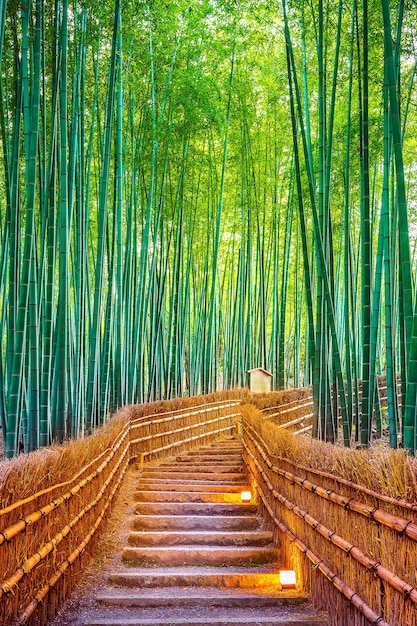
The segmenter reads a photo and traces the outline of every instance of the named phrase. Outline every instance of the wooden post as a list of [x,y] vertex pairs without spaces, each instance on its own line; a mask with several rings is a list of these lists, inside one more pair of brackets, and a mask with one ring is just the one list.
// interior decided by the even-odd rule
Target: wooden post
[[144,467],[144,453],[142,452],[141,454],[140,452],[137,458],[137,467],[138,471],[142,471]]

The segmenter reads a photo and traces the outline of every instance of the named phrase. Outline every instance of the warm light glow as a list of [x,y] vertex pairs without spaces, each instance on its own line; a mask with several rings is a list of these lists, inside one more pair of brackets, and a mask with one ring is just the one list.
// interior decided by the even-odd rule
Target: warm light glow
[[241,494],[241,498],[242,502],[250,502],[251,500],[251,492],[249,491],[242,491]]
[[282,588],[295,588],[296,584],[296,576],[295,571],[291,570],[284,570],[279,572],[280,579],[280,583]]

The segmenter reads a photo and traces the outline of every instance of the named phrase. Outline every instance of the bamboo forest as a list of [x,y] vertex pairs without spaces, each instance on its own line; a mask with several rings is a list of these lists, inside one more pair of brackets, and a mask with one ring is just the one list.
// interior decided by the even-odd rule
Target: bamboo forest
[[[259,367],[271,372],[273,390],[312,385],[314,401],[313,435],[326,441],[368,447],[374,433],[388,432],[390,446],[416,450],[417,360],[417,306],[415,282],[417,262],[417,5],[414,0],[111,0],[0,0],[0,157],[0,413],[7,457],[89,433],[122,405],[201,394],[248,385],[248,370]],[[387,388],[387,406],[380,407],[378,381],[383,378]]]

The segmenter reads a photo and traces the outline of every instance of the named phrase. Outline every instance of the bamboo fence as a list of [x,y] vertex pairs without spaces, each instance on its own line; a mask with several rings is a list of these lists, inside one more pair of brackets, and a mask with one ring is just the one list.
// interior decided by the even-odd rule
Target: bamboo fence
[[[240,417],[239,399],[215,401],[209,403],[146,415],[151,410],[181,406],[178,401],[161,403],[156,407],[151,405],[131,405],[119,412],[116,427],[108,446],[67,481],[60,482],[5,506],[0,511],[0,560],[1,564],[0,601],[0,621],[2,625],[44,624],[55,615],[57,609],[74,585],[87,557],[93,553],[99,530],[110,512],[115,495],[130,463],[136,459],[140,463],[165,457],[206,444],[223,436],[231,436]],[[12,479],[10,473],[3,485],[5,490]],[[2,504],[7,502],[7,495],[0,493]],[[84,445],[89,446],[88,437]],[[38,451],[35,461],[40,458]],[[194,399],[195,404],[202,399]]]
[[[264,419],[271,420],[280,428],[287,430],[292,433],[298,435],[310,433],[313,428],[313,408],[314,404],[312,391],[312,387],[306,387],[298,390],[295,399],[288,402],[285,394],[275,394],[275,399],[271,393],[269,397],[265,397],[258,401],[253,403],[259,407],[263,414]],[[379,395],[379,401],[382,406],[387,406],[388,398],[387,386],[385,377],[379,377],[378,383]],[[362,400],[362,386],[360,382],[359,387],[359,399]],[[398,392],[398,404],[401,408],[401,394]],[[339,426],[341,423],[340,410],[339,412]],[[400,386],[400,380],[397,385]],[[291,390],[292,393],[297,390]]]
[[[1,568],[0,597],[0,623],[5,625],[44,624],[52,617],[73,586],[95,546],[103,522],[109,514],[117,491],[129,464],[134,461],[139,465],[183,452],[236,432],[242,432],[245,459],[260,505],[260,512],[274,530],[275,541],[281,549],[284,564],[297,570],[300,587],[310,592],[317,607],[327,610],[335,626],[341,626],[341,615],[346,626],[411,626],[417,623],[417,508],[412,495],[394,497],[378,491],[365,481],[364,467],[355,465],[356,482],[347,470],[346,477],[338,476],[336,469],[313,461],[321,456],[321,444],[311,440],[312,456],[300,462],[294,455],[298,442],[305,442],[304,437],[294,437],[276,424],[271,424],[255,406],[266,409],[267,398],[238,393],[208,395],[205,402],[200,398],[128,406],[119,412],[108,432],[104,428],[85,441],[71,443],[68,448],[79,446],[67,460],[65,446],[24,456],[29,464],[18,470],[18,459],[4,464],[8,469],[0,486],[0,549]],[[293,421],[296,405],[301,413],[307,410],[309,390],[295,390],[278,395],[271,393],[269,411],[280,413],[280,425]],[[285,435],[281,453],[271,452],[270,427]],[[42,484],[45,488],[33,494],[21,478],[32,474],[36,485]],[[339,448],[343,466],[349,467],[348,452]],[[51,459],[66,469],[63,474],[56,474]],[[9,492],[19,493],[20,499],[14,502]],[[242,409],[242,399],[252,402]]]
[[297,571],[300,585],[311,593],[315,606],[328,611],[334,626],[363,626],[371,624],[382,626],[411,626],[417,623],[417,549],[417,505],[384,495],[324,471],[316,470],[271,453],[268,445],[250,421],[243,419],[242,427],[245,459],[253,482],[253,488],[257,491],[261,510],[273,528],[276,544],[281,547],[285,566],[290,566]]

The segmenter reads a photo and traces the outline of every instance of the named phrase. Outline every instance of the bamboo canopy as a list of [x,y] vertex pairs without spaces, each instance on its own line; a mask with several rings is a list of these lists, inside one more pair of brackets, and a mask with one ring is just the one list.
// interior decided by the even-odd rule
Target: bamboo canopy
[[[269,2],[202,0],[195,2],[57,0],[0,1],[0,416],[7,457],[91,432],[122,405],[243,387],[253,363],[272,373],[273,389],[313,385],[313,437],[367,447],[374,438],[386,434],[392,447],[416,448],[417,350],[415,211],[416,181],[416,3],[399,0],[312,0],[276,0]],[[381,404],[377,381],[382,375],[387,386],[387,405]]]

